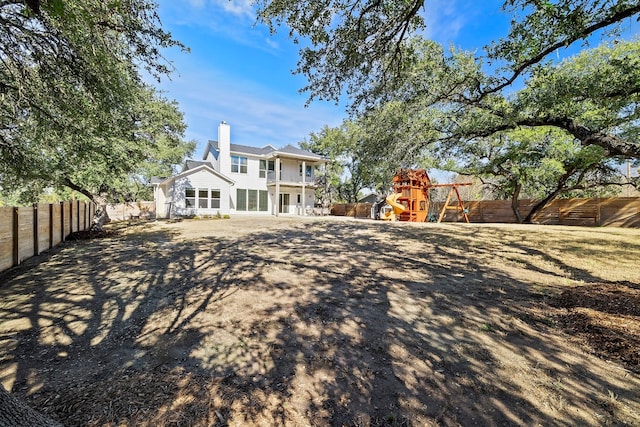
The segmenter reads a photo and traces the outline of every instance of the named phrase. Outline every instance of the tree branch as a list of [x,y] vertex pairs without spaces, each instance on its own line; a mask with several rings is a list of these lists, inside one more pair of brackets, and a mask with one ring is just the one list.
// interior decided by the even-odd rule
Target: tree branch
[[89,198],[89,199],[93,201],[94,199],[94,195],[83,187],[80,186],[71,181],[67,176],[62,179],[62,183],[66,186],[73,190],[77,191],[82,194]]
[[583,146],[595,145],[604,148],[606,157],[619,156],[629,158],[636,158],[640,159],[640,144],[627,141],[617,136],[598,131],[593,131],[569,118],[543,118],[539,119],[525,119],[517,122],[518,125],[535,127],[544,126],[551,126],[560,128],[565,130],[579,140]]
[[622,20],[640,13],[640,3],[625,9],[620,10],[605,18],[586,27],[581,31],[571,36],[566,37],[550,45],[531,58],[519,64],[514,70],[512,75],[497,86],[484,89],[480,94],[479,99],[489,94],[498,92],[510,85],[530,67],[538,63],[551,53],[563,47],[571,44],[578,40],[583,39],[595,32]]
[[612,134],[608,134],[600,131],[593,131],[571,118],[555,117],[542,117],[540,118],[530,118],[518,119],[512,122],[507,122],[467,135],[453,135],[445,139],[454,140],[464,137],[470,139],[487,137],[502,131],[506,131],[515,129],[521,126],[528,127],[554,127],[562,129],[566,131],[579,140],[582,146],[587,146],[594,145],[603,148],[607,157],[619,157],[640,159],[640,144],[628,141]]

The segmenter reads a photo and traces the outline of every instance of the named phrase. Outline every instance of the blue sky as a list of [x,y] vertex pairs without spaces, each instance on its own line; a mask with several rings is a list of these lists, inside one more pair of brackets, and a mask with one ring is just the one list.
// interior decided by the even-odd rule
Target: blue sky
[[[307,94],[301,94],[297,91],[306,84],[303,76],[291,74],[298,61],[298,48],[288,37],[288,31],[284,27],[276,36],[270,35],[268,28],[256,22],[256,15],[250,0],[158,0],[158,11],[164,28],[191,49],[191,53],[183,53],[176,49],[166,51],[166,56],[177,68],[170,80],[164,79],[159,86],[167,98],[178,100],[188,126],[186,137],[199,143],[193,158],[200,157],[208,139],[217,139],[217,124],[224,119],[230,124],[232,142],[252,146],[271,144],[277,147],[298,143],[326,125],[337,126],[347,117],[344,105],[315,101],[305,109]],[[426,17],[427,25],[425,36],[446,45],[452,44],[459,48],[480,52],[483,46],[507,34],[511,17],[501,11],[502,0],[427,0],[422,14]],[[639,26],[634,20],[629,26],[627,35],[632,34]],[[573,46],[570,50],[574,52],[580,48]]]
[[[347,117],[344,104],[339,105],[329,102],[314,102],[305,109],[306,95],[298,92],[306,83],[303,76],[291,74],[298,61],[298,49],[288,37],[286,28],[273,37],[265,25],[257,24],[250,0],[159,0],[159,14],[164,28],[191,49],[191,53],[183,53],[176,49],[165,51],[166,56],[177,68],[170,80],[165,78],[158,86],[168,98],[178,100],[188,126],[186,137],[199,142],[194,157],[200,157],[208,139],[217,139],[217,125],[222,119],[230,123],[233,143],[255,146],[273,145],[277,147],[298,143],[326,125],[337,126]],[[501,1],[487,0],[480,2],[469,0],[436,0],[427,2],[425,14],[428,22],[427,36],[445,44],[453,43],[466,49],[480,48],[494,38],[507,32],[509,18],[500,12]]]

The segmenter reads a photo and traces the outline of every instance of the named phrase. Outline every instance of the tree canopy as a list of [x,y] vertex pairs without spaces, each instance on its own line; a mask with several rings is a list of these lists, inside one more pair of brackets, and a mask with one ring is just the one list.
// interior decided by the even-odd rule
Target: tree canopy
[[321,190],[334,194],[337,200],[352,203],[357,202],[363,189],[373,187],[375,165],[368,162],[363,152],[362,135],[361,130],[354,122],[346,121],[340,127],[332,128],[325,126],[319,133],[312,132],[308,140],[301,142],[301,147],[330,159],[325,178],[327,181]]
[[168,164],[180,161],[184,155],[193,149],[193,144],[182,141],[185,125],[175,102],[167,100],[142,81],[142,72],[158,78],[169,73],[172,67],[162,56],[162,49],[173,47],[185,48],[161,28],[154,1],[144,0],[34,0],[28,1],[0,0],[0,185],[4,191],[21,188],[25,193],[25,201],[46,186],[73,188],[89,196],[99,194],[126,194],[133,180],[162,169],[167,173]]
[[[355,103],[366,101],[370,86],[393,81],[404,66],[408,41],[425,27],[425,17],[429,12],[429,2],[424,0],[368,0],[362,1],[338,0],[305,1],[281,0],[256,0],[259,19],[275,31],[282,25],[287,25],[291,37],[298,41],[306,40],[311,44],[301,47],[297,71],[307,76],[308,84],[303,90],[308,91],[312,99],[338,99],[345,89]],[[623,20],[640,15],[640,5],[635,0],[558,0],[554,1],[526,0],[506,0],[503,4],[504,11],[514,17],[508,34],[485,47],[483,57],[489,61],[500,64],[499,72],[481,83],[477,95],[482,96],[502,90],[558,49],[587,38],[601,30],[615,34]]]
[[362,132],[356,152],[364,164],[376,158],[378,163],[397,167],[434,166],[434,159],[441,168],[481,177],[492,184],[497,195],[514,199],[514,212],[520,194],[542,200],[526,221],[555,197],[568,194],[593,194],[599,186],[623,183],[615,163],[627,158],[639,158],[638,129],[638,66],[640,41],[621,41],[586,50],[557,64],[541,64],[531,71],[522,88],[507,95],[496,93],[482,95],[481,88],[491,78],[483,73],[482,66],[471,53],[452,50],[448,53],[435,42],[417,38],[411,41],[411,56],[405,56],[405,66],[394,83],[376,89],[384,100],[355,119]]
[[[347,95],[354,119],[370,128],[359,151],[364,157],[386,159],[387,164],[419,165],[437,157],[442,167],[492,179],[502,194],[514,200],[514,212],[520,192],[535,195],[531,188],[537,187],[541,202],[532,213],[559,195],[613,181],[617,163],[625,159],[640,160],[638,125],[640,82],[640,44],[637,40],[625,41],[618,38],[625,20],[640,16],[640,4],[635,0],[504,0],[503,11],[513,17],[508,33],[478,51],[468,52],[442,46],[421,36],[429,9],[425,0],[358,1],[344,0],[320,1],[258,0],[259,18],[275,31],[285,23],[289,28],[291,37],[302,43],[297,72],[306,76],[309,84],[301,90],[309,92],[310,99],[338,99]],[[600,45],[556,64],[549,55],[582,40],[583,48],[596,39]]]

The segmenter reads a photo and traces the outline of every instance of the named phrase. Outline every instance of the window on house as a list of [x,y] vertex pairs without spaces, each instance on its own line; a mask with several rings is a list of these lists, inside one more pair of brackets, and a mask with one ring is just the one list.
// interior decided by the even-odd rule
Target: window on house
[[260,167],[259,178],[263,178],[267,177],[267,173],[275,171],[275,162],[272,160],[260,160]]
[[247,172],[247,157],[239,156],[231,156],[231,172],[240,173],[242,173],[246,174]]
[[198,207],[204,209],[208,208],[209,197],[209,193],[208,189],[198,189]]
[[297,203],[300,204],[301,202],[301,194],[297,194]]
[[268,192],[264,190],[260,190],[259,193],[259,211],[265,212],[268,211]]
[[239,211],[268,212],[268,191],[263,190],[237,189],[237,193],[236,210]]
[[236,210],[241,211],[246,211],[247,207],[247,198],[246,189],[237,189],[237,191]]
[[[305,175],[306,177],[310,178],[312,174],[312,166],[308,165],[307,164],[305,170],[306,168]],[[303,166],[301,162],[299,165],[299,175],[302,176],[303,170]]]
[[213,209],[219,209],[220,207],[221,192],[217,189],[212,189],[211,192],[211,196],[210,200],[211,202],[211,206],[209,206]]
[[185,191],[185,207],[188,208],[195,208],[196,202],[195,203],[196,197],[196,190],[193,188],[186,188]]
[[257,211],[258,209],[258,190],[248,190],[248,211]]

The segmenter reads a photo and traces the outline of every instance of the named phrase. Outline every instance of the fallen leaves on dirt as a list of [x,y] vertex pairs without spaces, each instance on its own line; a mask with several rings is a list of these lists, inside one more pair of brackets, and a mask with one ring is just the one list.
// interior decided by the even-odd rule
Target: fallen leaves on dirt
[[555,316],[559,326],[568,332],[579,337],[586,342],[595,354],[606,360],[618,361],[627,368],[635,372],[640,372],[640,286],[629,282],[620,282],[616,283],[594,283],[580,286],[566,290],[553,298],[550,304],[563,310]]
[[[117,373],[107,382],[90,382],[78,384],[58,390],[53,397],[45,399],[43,392],[33,397],[40,411],[64,416],[65,426],[99,426],[108,425],[129,426],[180,425],[205,425],[214,427],[224,424],[224,410],[216,408],[211,400],[209,379],[186,373],[180,368],[159,372],[138,372],[134,370],[125,370]],[[160,410],[152,410],[148,408],[160,408]],[[202,420],[198,424],[192,420]]]

